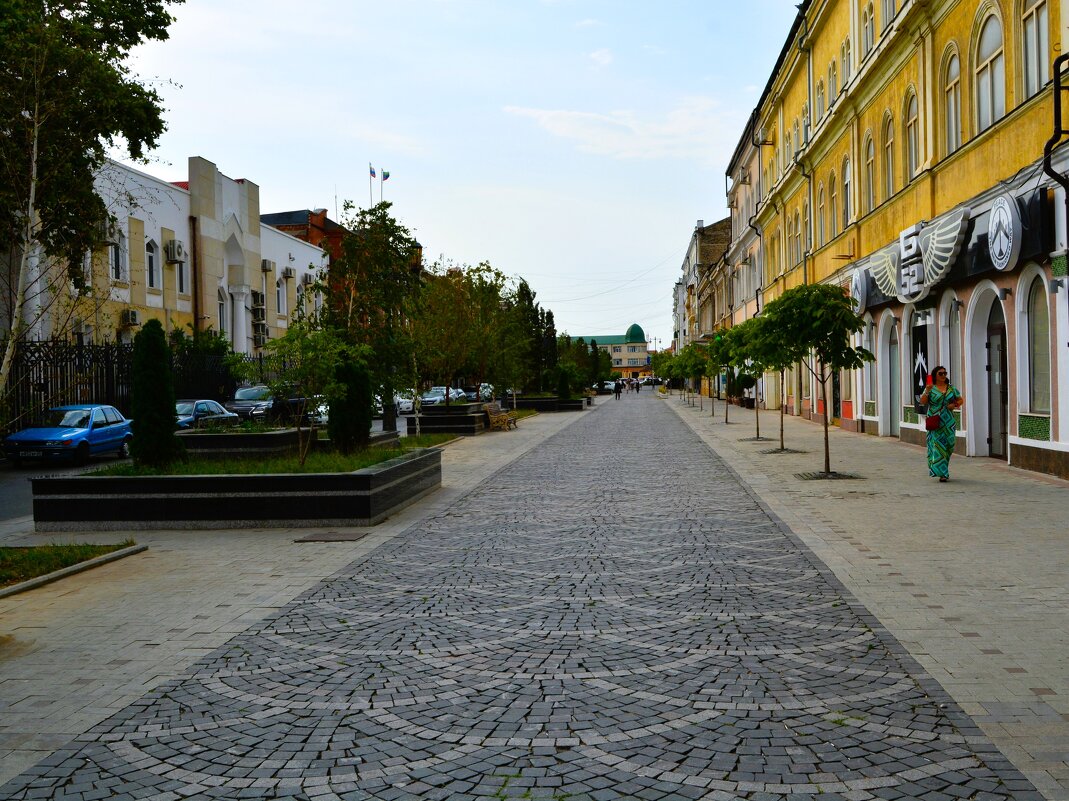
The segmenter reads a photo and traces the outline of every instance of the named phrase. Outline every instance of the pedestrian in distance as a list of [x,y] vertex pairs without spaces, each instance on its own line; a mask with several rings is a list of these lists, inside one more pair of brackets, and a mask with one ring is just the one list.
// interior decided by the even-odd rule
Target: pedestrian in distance
[[616,400],[619,400],[621,398],[622,390],[622,383],[618,378],[614,383],[614,395]]
[[636,382],[635,385],[635,389],[636,395],[640,390],[641,386],[641,382]]
[[956,420],[953,413],[965,403],[960,391],[950,383],[946,368],[938,365],[927,378],[925,390],[920,397],[920,402],[927,405],[927,413],[925,425],[927,432],[927,457],[930,476],[939,478],[939,482],[947,482],[949,478],[949,464],[956,442]]

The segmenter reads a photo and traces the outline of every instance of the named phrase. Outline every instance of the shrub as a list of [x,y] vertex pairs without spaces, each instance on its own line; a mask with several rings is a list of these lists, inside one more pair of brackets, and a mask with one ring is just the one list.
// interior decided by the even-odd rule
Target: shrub
[[134,338],[132,369],[131,404],[133,437],[131,445],[132,456],[138,464],[158,466],[166,465],[182,457],[184,448],[175,436],[176,424],[175,400],[171,362],[171,354],[162,325],[157,319],[147,321]]
[[329,403],[328,433],[333,448],[344,454],[368,447],[370,429],[373,415],[373,401],[370,375],[365,365],[353,358],[347,358],[337,365],[335,376],[339,388]]

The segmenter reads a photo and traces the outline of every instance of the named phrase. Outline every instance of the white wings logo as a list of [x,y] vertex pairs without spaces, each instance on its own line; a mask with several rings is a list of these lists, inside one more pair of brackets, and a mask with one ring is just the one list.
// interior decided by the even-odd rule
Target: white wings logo
[[896,297],[902,303],[916,302],[925,298],[932,287],[945,277],[959,254],[970,218],[970,209],[962,208],[930,224],[921,223],[902,232],[899,243],[880,250],[870,256],[868,267],[877,286],[884,295]]

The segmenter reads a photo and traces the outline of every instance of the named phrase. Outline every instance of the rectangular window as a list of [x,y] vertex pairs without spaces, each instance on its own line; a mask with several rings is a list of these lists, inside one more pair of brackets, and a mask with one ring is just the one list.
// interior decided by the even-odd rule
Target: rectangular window
[[619,346],[613,346],[612,350],[614,354],[615,353],[620,353],[621,351],[621,347]]
[[121,246],[117,244],[112,244],[109,248],[109,257],[111,277],[113,281],[119,281],[123,280],[123,272],[122,253]]
[[176,264],[175,276],[176,274],[176,288],[178,294],[186,294],[186,266],[184,262]]

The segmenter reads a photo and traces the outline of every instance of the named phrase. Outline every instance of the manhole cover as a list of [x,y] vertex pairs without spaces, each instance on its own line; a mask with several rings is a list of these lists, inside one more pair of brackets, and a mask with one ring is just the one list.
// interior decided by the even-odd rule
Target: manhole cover
[[821,471],[819,472],[806,472],[795,474],[796,478],[804,480],[850,480],[861,479],[862,477],[856,474],[839,472],[834,471],[827,473]]
[[790,448],[774,448],[760,451],[761,454],[771,455],[776,454],[801,454],[808,453],[805,451],[792,449]]

